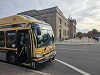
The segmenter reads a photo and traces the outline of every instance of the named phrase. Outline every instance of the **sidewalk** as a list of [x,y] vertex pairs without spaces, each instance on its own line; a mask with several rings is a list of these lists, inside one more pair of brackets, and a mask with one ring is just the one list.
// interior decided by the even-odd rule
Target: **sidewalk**
[[50,75],[50,74],[39,72],[41,71],[37,71],[25,68],[22,67],[9,64],[8,63],[0,62],[0,75]]
[[72,44],[70,45],[77,44],[77,45],[84,44],[100,44],[100,41],[98,42],[95,40],[91,38],[89,39],[88,37],[84,37],[81,39],[78,38],[72,39],[61,41],[56,42],[56,44]]

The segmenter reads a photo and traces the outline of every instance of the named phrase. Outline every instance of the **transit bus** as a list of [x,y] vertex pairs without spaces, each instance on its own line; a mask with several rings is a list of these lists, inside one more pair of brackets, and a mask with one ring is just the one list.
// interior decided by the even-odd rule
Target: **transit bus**
[[5,52],[6,54],[6,60],[8,63],[15,64],[23,64],[29,66],[33,68],[36,68],[36,64],[43,63],[47,61],[51,61],[54,60],[56,54],[54,40],[54,34],[51,26],[48,24],[42,21],[36,20],[35,18],[25,15],[13,15],[15,16],[11,16],[3,18],[0,19],[0,52]]

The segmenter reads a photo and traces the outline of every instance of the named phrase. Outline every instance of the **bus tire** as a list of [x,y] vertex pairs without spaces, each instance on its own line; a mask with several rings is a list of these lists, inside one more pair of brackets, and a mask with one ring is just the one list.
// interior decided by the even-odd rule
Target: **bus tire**
[[8,52],[6,56],[6,59],[8,63],[18,65],[19,63],[18,58],[18,54],[17,56],[16,52]]
[[39,63],[33,62],[33,65],[30,67],[35,70],[39,68]]

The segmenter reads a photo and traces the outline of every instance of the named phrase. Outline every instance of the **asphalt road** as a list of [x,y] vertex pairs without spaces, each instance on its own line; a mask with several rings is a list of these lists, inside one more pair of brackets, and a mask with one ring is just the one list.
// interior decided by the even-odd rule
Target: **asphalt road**
[[22,67],[9,64],[2,62],[0,62],[0,75],[44,75],[39,73],[38,73],[33,70]]
[[[41,65],[40,65],[38,69],[35,70],[43,72],[53,75],[100,75],[100,46],[99,44],[95,45],[67,45],[69,44],[65,45],[59,44],[60,45],[56,45],[56,52],[57,50],[56,60],[53,62],[48,62]],[[20,70],[22,69],[18,70],[21,74],[21,71],[22,71],[23,74],[24,71],[22,70]],[[2,68],[1,69],[0,67],[0,73],[2,70]],[[10,66],[6,66],[5,68],[9,67]],[[16,70],[14,66],[13,68]],[[23,67],[26,68],[28,67]],[[3,65],[4,65],[3,63],[2,67]],[[1,67],[1,64],[0,66]]]
[[[96,44],[98,45],[64,45],[58,44],[60,45],[56,45],[57,56],[56,57],[57,60],[55,60],[55,61],[51,63],[47,63],[47,66],[46,64],[44,68],[44,66],[40,69],[38,70],[40,71],[48,73],[52,75],[100,75],[100,45]],[[58,60],[60,60],[60,61],[56,61]]]

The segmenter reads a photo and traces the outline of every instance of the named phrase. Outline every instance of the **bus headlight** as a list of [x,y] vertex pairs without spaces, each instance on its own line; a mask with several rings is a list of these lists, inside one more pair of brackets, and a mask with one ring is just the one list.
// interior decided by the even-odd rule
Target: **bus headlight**
[[53,46],[54,51],[55,50],[55,46]]
[[39,54],[36,54],[37,59],[38,58],[42,57],[42,54],[38,53]]

